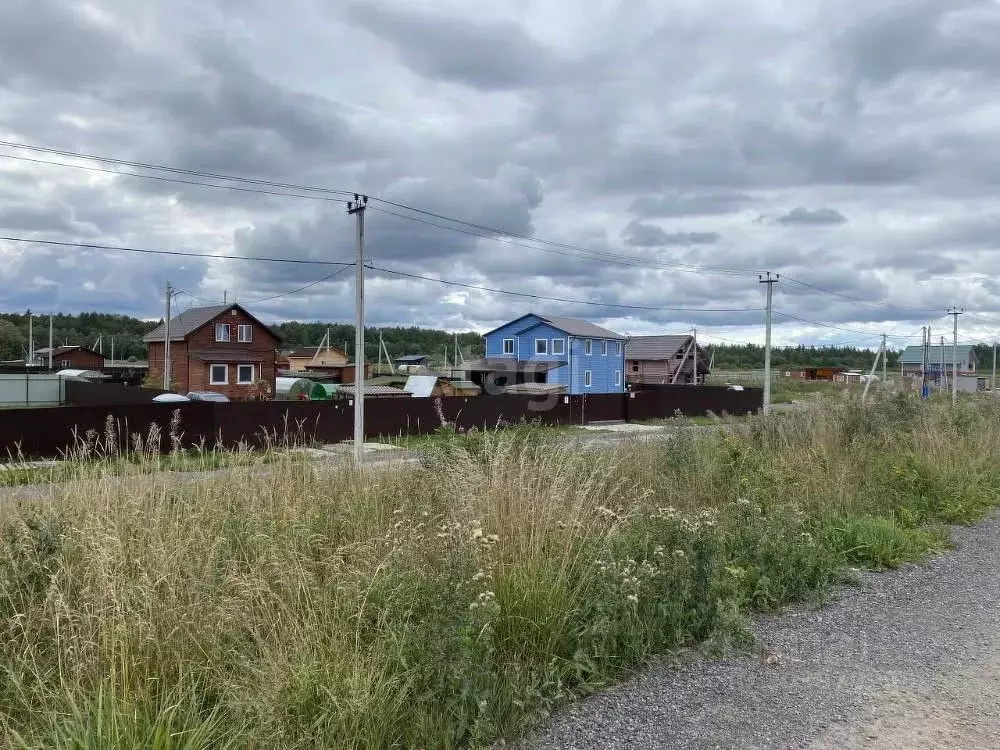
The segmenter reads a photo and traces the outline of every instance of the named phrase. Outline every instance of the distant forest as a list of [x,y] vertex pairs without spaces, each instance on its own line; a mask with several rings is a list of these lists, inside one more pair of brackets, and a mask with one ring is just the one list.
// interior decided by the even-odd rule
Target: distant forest
[[[53,321],[54,343],[93,347],[103,334],[103,353],[110,358],[113,337],[115,359],[146,359],[146,349],[141,338],[158,324],[127,316],[92,312],[75,315],[55,315]],[[366,359],[378,362],[378,345],[380,333],[390,356],[394,358],[410,354],[426,354],[435,366],[443,364],[447,346],[449,363],[454,359],[455,333],[415,327],[366,328]],[[771,359],[775,367],[827,365],[861,369],[871,367],[875,351],[847,347],[825,346],[774,347]],[[354,347],[354,326],[349,324],[306,323],[292,321],[270,326],[281,337],[283,350],[318,345],[329,329],[331,346],[344,349],[353,359]],[[746,370],[763,368],[764,359],[763,347],[755,344],[736,345],[720,344],[707,347],[714,352],[714,368],[721,370]],[[24,358],[27,352],[28,323],[26,314],[0,314],[0,361]],[[480,358],[483,352],[481,335],[468,332],[458,334],[458,343],[464,359]],[[34,320],[34,336],[36,349],[48,345],[48,317],[36,316]],[[984,370],[992,367],[992,347],[978,344],[975,348],[980,368]],[[888,360],[890,367],[898,367],[899,352],[890,350]]]

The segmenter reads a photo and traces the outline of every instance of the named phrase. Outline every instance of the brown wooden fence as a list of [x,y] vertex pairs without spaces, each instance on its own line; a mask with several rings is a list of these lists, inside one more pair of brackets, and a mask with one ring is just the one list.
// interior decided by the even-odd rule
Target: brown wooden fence
[[[243,442],[254,446],[284,441],[333,443],[351,439],[353,432],[353,407],[348,401],[276,402],[225,403],[195,402],[172,404],[137,403],[0,410],[0,459],[17,454],[32,458],[57,457],[81,440],[96,440],[107,434],[109,421],[119,442],[138,434],[148,436],[152,425],[160,435],[159,448],[164,451],[172,449],[171,431],[184,447],[221,444],[230,447]],[[489,428],[530,420],[553,426],[612,420],[642,420],[671,417],[678,411],[691,417],[709,412],[739,414],[758,410],[763,402],[761,390],[731,391],[724,388],[681,386],[622,394],[600,394],[585,396],[522,396],[510,395],[429,399],[369,399],[365,405],[367,438],[427,434],[442,426],[442,420],[460,429]]]

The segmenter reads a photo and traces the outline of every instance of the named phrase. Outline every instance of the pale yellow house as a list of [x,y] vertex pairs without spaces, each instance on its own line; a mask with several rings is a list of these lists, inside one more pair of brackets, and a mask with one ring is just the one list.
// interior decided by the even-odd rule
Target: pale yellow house
[[348,357],[346,353],[335,347],[305,347],[289,353],[286,358],[289,364],[288,370],[295,372],[305,371],[308,366],[342,366],[348,363]]

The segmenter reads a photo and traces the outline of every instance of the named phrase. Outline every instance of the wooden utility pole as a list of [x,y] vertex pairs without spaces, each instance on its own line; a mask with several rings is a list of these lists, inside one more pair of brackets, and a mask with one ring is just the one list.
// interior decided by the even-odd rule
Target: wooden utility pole
[[867,380],[865,386],[862,396],[862,404],[864,404],[879,361],[880,355],[884,362],[885,349],[885,337],[877,353]]
[[698,355],[697,332],[696,326],[693,330],[693,347],[692,345],[693,359],[692,361],[693,367],[692,379],[691,384],[697,386],[698,384]]

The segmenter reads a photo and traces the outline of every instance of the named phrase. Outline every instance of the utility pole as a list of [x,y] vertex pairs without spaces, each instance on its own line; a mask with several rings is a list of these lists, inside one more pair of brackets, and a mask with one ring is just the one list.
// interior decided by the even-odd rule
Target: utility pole
[[53,367],[53,315],[50,311],[49,322],[49,330],[48,353],[48,368],[51,373]]
[[882,378],[883,388],[887,385],[887,336],[884,332],[882,335]]
[[173,290],[168,280],[165,287],[165,314],[164,347],[163,382],[163,390],[170,391],[170,330],[171,308],[171,302]]
[[693,344],[692,348],[693,356],[693,371],[692,384],[696,386],[698,385],[698,356],[697,333],[696,326],[693,330]]
[[929,332],[928,327],[922,327],[922,348],[921,374],[920,399],[926,398],[927,394],[926,376],[928,356]]
[[356,217],[356,238],[357,246],[356,269],[355,374],[354,435],[354,456],[357,467],[361,466],[363,458],[364,428],[364,362],[365,358],[364,325],[364,217],[369,197],[355,194],[354,200],[347,203],[348,214]]
[[943,335],[940,338],[940,383],[939,381],[940,388],[945,389],[948,387],[948,380],[947,371],[945,365],[945,339]]
[[28,354],[27,365],[30,366],[34,365],[35,355],[34,351],[33,330],[33,317],[30,309],[27,310],[28,324]]
[[766,322],[765,343],[765,361],[763,407],[763,414],[768,414],[770,410],[771,386],[771,341],[773,284],[778,282],[780,275],[772,275],[770,271],[763,276],[759,276],[759,283],[767,284]]
[[113,364],[115,361],[115,341],[114,337],[111,337],[111,360]]
[[953,357],[952,368],[953,372],[952,389],[952,403],[953,407],[957,404],[958,364],[957,357],[958,335],[958,317],[965,312],[953,307],[947,313],[953,316]]
[[874,376],[881,355],[884,363],[885,349],[885,337],[883,341],[877,353],[867,380],[865,386],[862,396],[862,404],[865,403],[868,391]]
[[996,387],[996,378],[997,356],[997,343],[995,340],[993,347],[993,362],[992,371],[991,386],[991,390],[995,391]]

